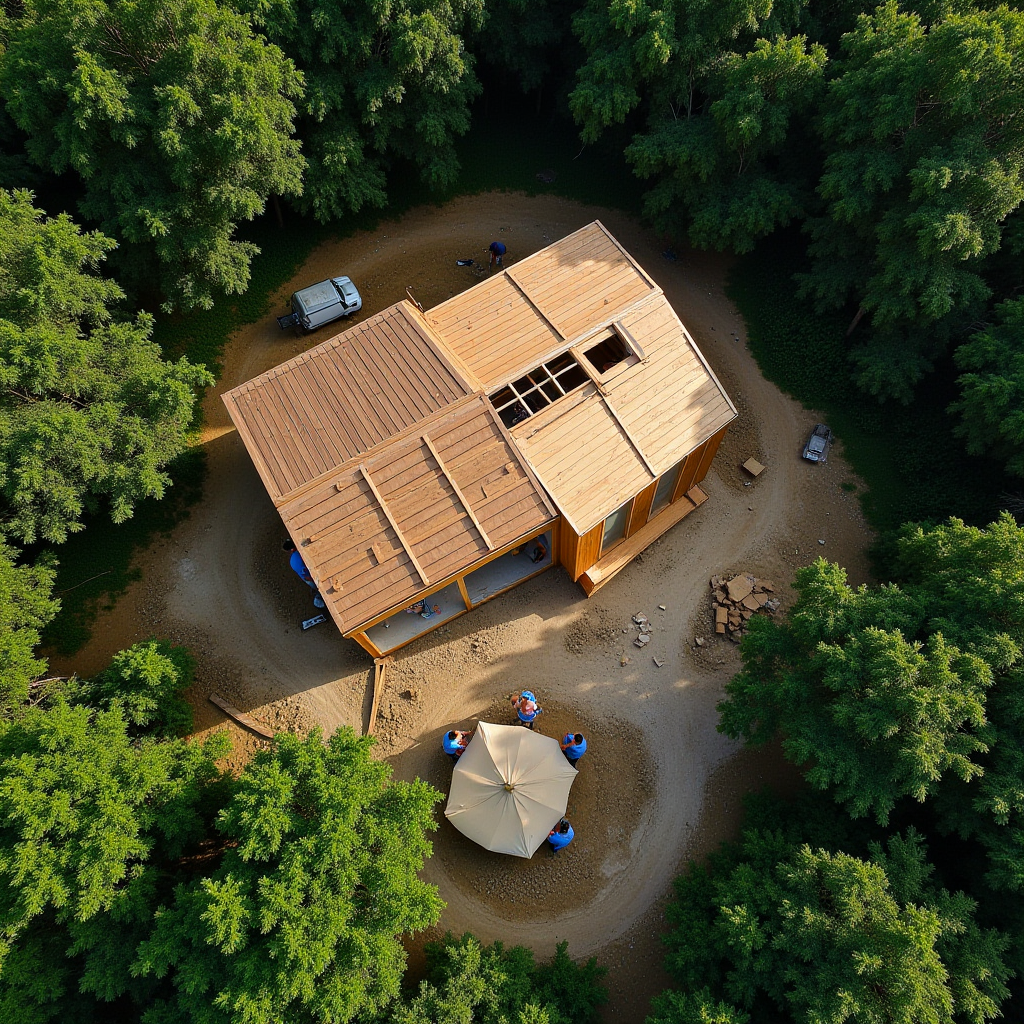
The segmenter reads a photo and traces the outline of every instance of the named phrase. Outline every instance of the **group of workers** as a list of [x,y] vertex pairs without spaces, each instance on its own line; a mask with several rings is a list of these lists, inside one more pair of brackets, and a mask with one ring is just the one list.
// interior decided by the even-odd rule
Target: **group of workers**
[[[516,711],[519,721],[532,730],[535,719],[543,712],[533,691],[525,690],[511,696],[511,705]],[[465,751],[476,731],[449,730],[442,738],[442,750],[456,764]],[[574,769],[587,750],[587,740],[581,732],[569,732],[560,740],[560,749],[568,762]],[[550,832],[547,839],[552,855],[569,845],[574,837],[574,830],[568,819],[562,817]]]

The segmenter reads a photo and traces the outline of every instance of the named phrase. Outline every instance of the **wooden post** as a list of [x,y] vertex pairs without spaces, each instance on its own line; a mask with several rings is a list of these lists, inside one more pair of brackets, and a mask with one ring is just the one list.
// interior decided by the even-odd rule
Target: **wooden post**
[[366,735],[373,735],[376,723],[380,699],[385,685],[387,667],[393,659],[390,655],[382,658],[374,658],[374,674],[372,703]]

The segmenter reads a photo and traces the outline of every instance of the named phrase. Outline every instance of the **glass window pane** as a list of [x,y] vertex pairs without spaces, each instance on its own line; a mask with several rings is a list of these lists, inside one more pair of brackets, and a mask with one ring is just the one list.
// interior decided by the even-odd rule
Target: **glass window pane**
[[682,461],[664,474],[659,480],[653,500],[649,519],[669,505],[682,467]]
[[624,538],[630,510],[632,503],[632,498],[605,519],[602,546],[602,552]]

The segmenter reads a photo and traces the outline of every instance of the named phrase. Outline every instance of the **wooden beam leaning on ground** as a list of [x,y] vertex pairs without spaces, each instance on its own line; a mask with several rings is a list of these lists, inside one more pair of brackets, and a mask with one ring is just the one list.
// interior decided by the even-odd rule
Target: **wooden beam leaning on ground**
[[387,665],[393,660],[391,656],[386,656],[382,658],[374,658],[374,669],[373,692],[371,707],[366,735],[372,735],[375,728],[380,699],[385,685]]
[[369,474],[365,466],[360,464],[359,469],[363,477],[396,535],[402,545],[425,586],[428,586],[430,582],[422,566],[418,560],[409,541],[405,537],[386,503]]
[[242,712],[216,694],[210,694],[209,700],[220,708],[227,715],[246,728],[268,739],[274,739],[274,731],[261,724],[246,713]]
[[456,496],[465,509],[488,549],[494,551],[494,546],[476,515],[472,507],[438,452],[428,435],[424,434],[422,439],[436,462],[440,470],[452,488]]

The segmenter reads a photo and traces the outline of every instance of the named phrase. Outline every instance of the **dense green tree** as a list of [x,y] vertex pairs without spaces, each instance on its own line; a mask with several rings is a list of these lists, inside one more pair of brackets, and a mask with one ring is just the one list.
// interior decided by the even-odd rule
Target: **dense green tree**
[[957,349],[954,355],[957,367],[964,372],[958,381],[962,396],[949,410],[961,418],[956,433],[965,439],[968,451],[975,455],[989,455],[1004,462],[1008,473],[1024,477],[1024,298],[1002,303],[996,310],[995,323],[973,335]]
[[138,287],[152,290],[157,282],[171,305],[209,307],[216,292],[244,292],[256,246],[234,239],[237,224],[261,213],[270,195],[299,193],[303,162],[292,134],[293,100],[301,95],[301,76],[279,49],[255,34],[246,16],[215,0],[26,0],[21,16],[13,22],[9,46],[0,63],[0,87],[13,120],[28,134],[28,153],[37,164],[55,173],[76,172],[85,187],[80,212],[122,243],[119,264]]
[[676,237],[689,233],[690,242],[699,247],[748,252],[757,240],[802,214],[808,186],[792,173],[780,173],[774,161],[788,143],[790,124],[813,108],[822,85],[826,51],[818,44],[808,47],[803,37],[759,40],[749,53],[724,53],[708,77],[709,112],[696,116],[660,115],[652,117],[648,132],[638,135],[625,153],[639,177],[656,179],[655,187],[644,196],[644,211],[659,230]]
[[119,902],[133,898],[132,890],[146,885],[151,853],[158,843],[165,857],[176,857],[205,833],[197,806],[199,790],[218,775],[212,759],[225,753],[225,741],[216,738],[205,745],[133,739],[120,709],[98,711],[57,699],[52,706],[31,707],[16,719],[0,723],[0,971],[12,985],[3,961],[24,930],[40,915],[52,915],[59,924],[72,925],[111,912]]
[[873,325],[870,340],[852,351],[858,383],[877,397],[910,400],[914,383],[933,366],[952,334],[982,309],[989,293],[980,262],[1000,247],[1003,221],[1024,200],[1024,119],[1024,14],[1007,6],[942,15],[942,4],[932,25],[889,0],[844,36],[819,121],[827,157],[819,188],[826,212],[810,221],[812,269],[801,278],[801,289],[823,308],[853,304]]
[[974,923],[974,903],[962,894],[951,894],[933,885],[920,839],[913,833],[891,837],[885,849],[874,845],[867,859],[836,851],[795,844],[782,833],[752,829],[712,857],[708,869],[691,865],[690,873],[676,881],[676,899],[666,914],[674,927],[667,937],[667,965],[682,993],[659,999],[653,1021],[741,1023],[752,1009],[756,1019],[778,1019],[779,1014],[796,1021],[864,1022],[967,1021],[976,1024],[995,1017],[1006,994],[1005,937]]
[[239,778],[234,795],[217,822],[226,849],[212,872],[176,888],[173,901],[156,915],[151,937],[140,945],[131,973],[169,979],[174,995],[155,1001],[146,1016],[151,1021],[268,1022],[286,1019],[339,1022],[380,1011],[398,992],[405,960],[400,933],[420,930],[436,922],[442,905],[435,889],[416,876],[431,848],[425,834],[436,827],[432,811],[440,795],[421,781],[389,783],[390,766],[371,757],[369,738],[357,739],[348,727],[335,733],[326,744],[317,730],[305,740],[279,733],[270,749],[258,752]]
[[470,934],[454,939],[449,933],[441,943],[426,944],[427,976],[412,999],[395,1005],[391,1018],[394,1024],[571,1024],[593,1024],[598,1018],[598,1008],[607,1000],[607,990],[602,981],[605,972],[593,959],[578,965],[569,958],[565,941],[558,945],[554,959],[548,964],[536,965],[531,949],[519,946],[507,948],[499,942],[485,947]]
[[465,49],[462,33],[480,23],[484,0],[400,0],[384,3],[345,0],[324,4],[316,0],[246,0],[245,6],[272,41],[285,48],[305,75],[306,86],[300,130],[308,166],[300,208],[312,211],[319,220],[341,218],[364,207],[386,204],[386,172],[389,160],[396,156],[413,161],[430,187],[451,185],[459,171],[453,141],[469,129],[469,102],[479,91],[471,57]]
[[192,731],[193,719],[191,707],[181,695],[192,683],[195,661],[187,649],[165,641],[151,640],[115,654],[110,666],[96,677],[85,690],[88,703],[105,710],[119,708],[132,730],[138,734],[167,738],[187,735]]
[[0,718],[6,718],[28,698],[30,682],[46,672],[47,661],[38,657],[35,649],[40,641],[40,631],[57,613],[60,604],[51,595],[55,572],[51,566],[41,561],[33,565],[15,563],[16,552],[0,543]]
[[153,318],[141,312],[133,322],[117,318],[113,308],[124,296],[117,284],[97,273],[100,265],[115,243],[99,233],[83,233],[66,214],[48,219],[32,205],[29,192],[0,192],[0,534],[29,543],[41,540],[59,542],[82,527],[82,513],[105,502],[115,523],[128,519],[139,499],[162,496],[170,481],[163,467],[185,449],[198,389],[214,381],[208,372],[182,358],[174,364],[164,360],[152,338]]
[[969,780],[981,772],[972,756],[987,747],[977,733],[985,724],[985,692],[992,682],[992,670],[983,658],[950,644],[940,632],[927,629],[927,604],[896,586],[849,588],[844,569],[820,559],[796,572],[798,599],[785,623],[755,618],[742,647],[744,669],[726,686],[727,699],[719,705],[722,731],[759,744],[782,732],[785,755],[797,764],[807,764],[806,776],[814,787],[828,789],[857,816],[872,812],[883,823],[900,797],[924,800],[947,772]]

